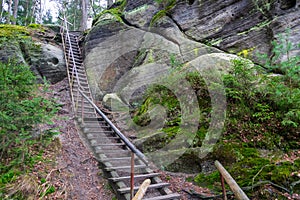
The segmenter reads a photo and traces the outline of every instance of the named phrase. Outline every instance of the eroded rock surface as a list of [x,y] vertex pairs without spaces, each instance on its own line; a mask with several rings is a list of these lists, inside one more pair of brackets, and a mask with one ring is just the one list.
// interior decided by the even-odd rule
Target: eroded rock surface
[[[167,14],[187,37],[191,38],[196,41],[215,46],[227,52],[236,53],[246,49],[251,49],[253,59],[260,61],[256,56],[257,53],[262,53],[271,54],[272,47],[271,42],[281,33],[285,33],[286,30],[291,30],[288,38],[295,47],[298,44],[300,31],[300,20],[298,16],[300,15],[300,2],[296,0],[260,1],[255,0],[245,0],[241,1],[235,0],[202,1],[198,0],[190,1],[183,0],[178,2]],[[165,8],[156,4],[151,1],[139,1],[129,0],[127,10],[129,14],[125,14],[125,18],[132,24],[141,27],[150,23],[136,23],[142,19],[136,20],[130,13],[130,11],[134,12],[143,13],[142,18],[149,22],[159,11]],[[300,54],[299,49],[293,51],[293,54]]]
[[51,30],[45,27],[45,30],[42,32],[32,33],[32,42],[27,42],[19,38],[15,37],[8,37],[7,40],[2,40],[0,43],[0,60],[6,62],[10,60],[14,60],[18,63],[30,66],[32,71],[36,74],[38,82],[43,82],[44,77],[51,83],[56,83],[64,79],[67,75],[66,71],[66,67],[63,50],[57,42],[59,33]]
[[51,44],[41,44],[41,53],[38,57],[37,59],[34,59],[31,65],[35,67],[35,69],[40,77],[44,77],[52,83],[56,83],[62,80],[67,76],[66,69],[66,65],[63,52],[62,49],[57,46],[55,46]]
[[[160,77],[158,73],[162,74],[168,71],[171,66],[176,64],[169,61],[172,59],[178,63],[182,63],[187,62],[200,56],[206,54],[221,52],[220,50],[188,39],[182,34],[178,27],[174,25],[170,19],[166,17],[161,23],[166,28],[154,28],[150,30],[145,30],[120,22],[112,15],[107,14],[102,20],[100,19],[98,23],[90,32],[86,38],[86,42],[84,48],[85,55],[84,62],[89,79],[92,91],[97,98],[102,98],[104,94],[115,92],[116,89],[120,90],[120,80],[126,77],[133,81],[135,73],[140,73],[144,74],[144,79],[154,80]],[[146,73],[142,66],[151,63],[160,64],[161,71],[149,68],[146,69],[157,73]]]
[[[213,69],[219,73],[226,73],[231,67],[231,60],[237,57],[233,55],[245,50],[248,54],[244,56],[259,62],[264,62],[259,60],[257,54],[267,54],[271,57],[272,41],[280,34],[285,34],[288,28],[291,33],[286,35],[295,47],[300,37],[299,2],[295,1],[277,1],[271,2],[246,0],[240,1],[234,0],[220,1],[180,0],[173,6],[169,7],[168,1],[163,1],[160,5],[150,0],[128,0],[122,16],[107,13],[99,17],[85,39],[84,50],[84,62],[87,72],[92,93],[96,100],[102,100],[105,95],[113,94],[115,98],[110,98],[109,104],[117,99],[117,110],[121,106],[132,106],[135,101],[140,102],[147,87],[152,84],[159,84],[171,73],[180,73],[183,66],[198,67],[197,69]],[[122,123],[118,125],[128,132],[133,127],[141,134],[137,136],[138,145],[143,149],[148,144],[156,144],[156,133],[162,133],[153,131],[153,127],[159,129],[164,122],[164,108],[158,107],[155,112],[159,113],[161,117],[151,119],[154,125],[150,128],[141,127],[136,128],[132,120],[128,110],[121,108],[122,114],[115,120]],[[189,169],[180,167],[184,165],[185,158],[201,154],[205,155],[212,150],[211,141],[217,142],[216,136],[207,139],[207,146],[200,149],[190,149],[189,154],[183,154],[169,169],[190,171],[193,167]],[[214,74],[205,73],[201,75],[207,75],[207,80],[214,80]],[[185,87],[173,81],[170,88]],[[300,54],[300,50],[294,49],[290,55]],[[168,153],[162,163],[171,158]],[[171,149],[177,151],[181,148]]]

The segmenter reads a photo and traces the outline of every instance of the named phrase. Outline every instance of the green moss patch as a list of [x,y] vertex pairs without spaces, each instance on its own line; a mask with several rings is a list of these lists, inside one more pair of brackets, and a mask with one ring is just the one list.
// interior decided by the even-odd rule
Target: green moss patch
[[28,28],[24,26],[10,25],[0,25],[0,37],[6,37],[10,38],[8,37],[24,36],[28,36],[29,34],[30,33]]
[[[236,181],[240,187],[245,188],[245,189],[250,197],[253,191],[248,189],[253,187],[262,182],[275,184],[292,192],[299,193],[300,191],[297,182],[300,178],[296,175],[299,173],[300,165],[300,157],[292,162],[288,161],[281,161],[277,158],[275,159],[271,153],[269,157],[262,156],[259,151],[259,150],[255,148],[243,147],[243,145],[231,144],[224,144],[219,146],[218,146],[214,153],[214,158],[220,160],[227,170]],[[207,174],[201,173],[195,177],[194,181],[201,186],[208,187],[214,190],[221,193],[220,176],[218,171],[214,171],[213,173]]]

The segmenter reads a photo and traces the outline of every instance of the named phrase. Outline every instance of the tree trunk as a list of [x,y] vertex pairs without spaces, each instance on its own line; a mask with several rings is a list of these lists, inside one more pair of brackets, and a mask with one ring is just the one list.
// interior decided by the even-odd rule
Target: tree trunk
[[38,23],[41,24],[42,24],[42,19],[43,11],[42,4],[42,0],[40,0],[39,3],[39,18]]
[[82,14],[80,26],[80,30],[82,31],[86,30],[87,26],[88,12],[88,0],[82,0],[81,3]]
[[19,0],[14,0],[13,11],[13,18],[14,18],[12,23],[15,25],[16,24],[18,11]]
[[27,1],[26,4],[26,9],[25,7],[26,12],[25,19],[25,26],[29,25],[28,24],[29,8],[29,1]]
[[108,8],[113,5],[114,1],[113,3],[113,0],[107,0],[107,8]]
[[2,22],[3,9],[3,0],[0,0],[0,5],[1,3],[0,10],[0,19]]
[[11,13],[12,1],[13,0],[9,0],[8,5],[8,13],[6,19],[6,23],[9,24],[10,24]]

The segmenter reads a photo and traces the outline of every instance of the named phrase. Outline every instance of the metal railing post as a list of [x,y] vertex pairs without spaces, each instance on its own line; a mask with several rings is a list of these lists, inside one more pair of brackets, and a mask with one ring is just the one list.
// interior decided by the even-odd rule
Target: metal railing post
[[134,196],[134,154],[135,153],[131,152],[131,166],[130,181],[130,198],[131,200]]
[[81,98],[82,96],[81,101],[81,118],[83,124],[84,122],[84,98],[82,95]]
[[226,187],[225,189],[224,176],[223,178],[222,174],[220,174],[221,182],[222,189],[223,195],[223,199],[226,200],[227,200]]

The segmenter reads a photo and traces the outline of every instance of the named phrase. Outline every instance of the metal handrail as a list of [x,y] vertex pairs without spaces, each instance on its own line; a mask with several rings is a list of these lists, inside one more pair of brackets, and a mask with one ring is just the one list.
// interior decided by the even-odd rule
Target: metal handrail
[[69,54],[68,59],[71,57],[73,65],[72,74],[72,76],[74,76],[74,72],[75,72],[78,85],[78,87],[82,87],[80,83],[79,77],[77,71],[78,73],[76,63],[74,57],[72,45],[70,37],[68,28],[67,21],[65,17],[65,15],[63,20],[64,22],[64,29],[66,32],[66,36],[70,46]]
[[[79,89],[83,89],[82,88],[78,74],[78,71],[76,63],[74,57],[73,49],[72,45],[68,28],[68,23],[71,24],[66,19],[65,14],[64,17],[62,20],[64,22],[63,31],[66,31],[66,37],[70,46],[69,48],[69,52],[67,60],[67,63],[69,63],[71,57],[73,65],[72,72],[72,76],[70,82],[71,89],[73,87],[74,79],[74,74],[77,81],[78,87]],[[75,103],[73,98],[72,97],[73,105],[75,105],[75,110],[79,109],[78,108],[79,98],[79,90],[77,93],[76,105]],[[82,109],[82,118],[83,116],[83,107]],[[63,39],[64,41],[64,38]]]
[[79,93],[92,105],[96,111],[111,127],[114,131],[120,138],[129,148],[132,152],[136,154],[147,166],[149,163],[146,158],[146,156],[135,147],[121,132],[107,117],[94,103],[89,97],[84,94],[82,90],[78,89]]

